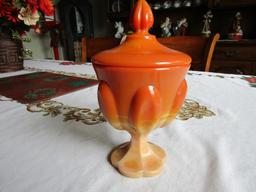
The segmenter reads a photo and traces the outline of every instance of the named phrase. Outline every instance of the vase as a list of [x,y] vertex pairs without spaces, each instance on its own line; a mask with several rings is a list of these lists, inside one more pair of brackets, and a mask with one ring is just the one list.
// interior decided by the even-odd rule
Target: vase
[[134,10],[131,23],[135,31],[133,35],[128,35],[125,41],[118,47],[99,53],[93,57],[92,62],[99,81],[98,94],[98,99],[100,108],[105,117],[114,128],[127,131],[131,136],[131,140],[119,146],[112,151],[110,157],[111,164],[118,169],[120,173],[126,176],[135,178],[153,176],[159,174],[163,168],[166,157],[165,151],[159,146],[148,141],[148,136],[156,127],[164,127],[173,120],[181,107],[185,98],[187,87],[185,76],[190,66],[191,61],[191,57],[183,53],[168,48],[162,45],[157,41],[156,37],[148,33],[153,24],[153,14],[149,6],[145,0],[138,0]]
[[22,51],[23,47],[22,42],[21,40],[12,40],[9,35],[4,33],[0,33],[0,73],[6,72],[10,72],[20,70],[24,69],[23,68],[23,55]]

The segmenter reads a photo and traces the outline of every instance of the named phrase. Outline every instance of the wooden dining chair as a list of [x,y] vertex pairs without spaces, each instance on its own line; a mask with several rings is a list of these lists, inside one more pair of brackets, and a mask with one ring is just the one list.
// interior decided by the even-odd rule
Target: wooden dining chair
[[179,36],[164,38],[158,38],[158,41],[162,44],[170,48],[186,53],[191,56],[192,60],[191,66],[190,70],[205,71],[209,71],[212,58],[216,43],[220,36],[218,33],[209,37],[199,36]]
[[83,37],[82,40],[82,62],[90,61],[93,56],[98,53],[107,49],[110,49],[115,47],[119,45],[120,44],[120,40],[113,37],[107,37],[89,38]]
[[207,46],[206,50],[208,50],[208,55],[207,53],[204,59],[205,63],[204,61],[205,64],[203,65],[205,66],[204,68],[206,72],[209,72],[210,70],[212,58],[216,45],[216,44],[220,37],[220,35],[221,34],[217,33],[216,34],[210,37],[210,40]]
[[[179,36],[164,38],[156,38],[160,43],[170,48],[186,53],[192,57],[192,62],[191,69],[201,71],[209,71],[210,66],[212,57],[216,43],[220,36],[218,33],[209,37],[199,36]],[[85,36],[82,40],[82,62],[90,61],[91,58],[96,54],[104,50],[112,48],[117,46],[120,44],[120,40],[113,37],[108,37],[94,38],[86,39]]]

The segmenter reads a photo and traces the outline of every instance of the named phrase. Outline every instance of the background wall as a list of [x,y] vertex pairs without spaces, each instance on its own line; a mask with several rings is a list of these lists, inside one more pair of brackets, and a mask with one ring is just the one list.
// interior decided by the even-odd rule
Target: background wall
[[35,34],[34,30],[30,30],[30,31],[27,35],[28,38],[31,38],[31,42],[27,43],[23,43],[24,47],[32,50],[32,58],[35,59],[53,59],[54,57],[52,50],[50,46],[50,40],[49,33],[48,33],[44,35],[40,36],[37,34]]
[[[97,37],[112,36],[114,33],[114,27],[113,23],[109,22],[107,18],[107,0],[89,0],[92,6],[93,18],[94,32],[94,36]],[[32,50],[33,54],[33,59],[54,59],[54,55],[52,50],[50,46],[50,40],[49,33],[46,34],[42,36],[37,35],[33,30],[30,30],[30,31],[27,36],[27,37],[31,38],[31,42],[29,43],[24,43],[24,47]],[[60,57],[60,59],[63,59],[63,54],[62,49],[63,48],[59,47]],[[61,0],[55,0],[55,5],[57,5],[57,3]]]

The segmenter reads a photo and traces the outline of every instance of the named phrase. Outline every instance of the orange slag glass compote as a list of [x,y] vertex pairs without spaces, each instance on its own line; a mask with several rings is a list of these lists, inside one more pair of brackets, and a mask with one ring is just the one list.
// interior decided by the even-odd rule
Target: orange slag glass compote
[[149,6],[145,0],[138,0],[133,12],[131,19],[132,26],[135,32],[127,37],[126,41],[121,45],[115,48],[104,51],[94,56],[92,62],[99,81],[98,94],[98,99],[101,110],[108,122],[116,129],[129,131],[131,137],[131,141],[123,144],[114,149],[110,156],[111,163],[115,167],[125,176],[132,177],[153,176],[159,174],[163,167],[166,156],[164,150],[152,143],[149,143],[147,137],[151,131],[158,127],[163,127],[173,120],[183,103],[187,89],[187,85],[184,78],[190,66],[191,58],[185,54],[168,48],[158,43],[155,36],[149,34],[148,30],[152,27],[154,20],[152,12]]

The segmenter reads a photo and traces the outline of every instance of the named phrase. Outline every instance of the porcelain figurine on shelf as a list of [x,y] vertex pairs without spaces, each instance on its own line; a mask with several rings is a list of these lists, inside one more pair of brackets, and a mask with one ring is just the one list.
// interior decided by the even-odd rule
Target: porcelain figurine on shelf
[[169,0],[165,1],[164,1],[162,6],[164,10],[165,9],[169,9],[172,5],[172,2]]
[[206,36],[209,37],[211,33],[210,26],[211,21],[213,17],[213,15],[210,9],[204,16],[204,21],[203,19],[204,25],[201,33]]
[[242,17],[240,12],[237,12],[235,16],[235,18],[233,24],[233,32],[229,34],[229,38],[235,40],[241,40],[243,36],[243,31],[241,25],[241,21]]
[[173,120],[181,107],[185,98],[187,87],[185,76],[190,66],[191,58],[187,55],[181,52],[170,49],[160,44],[155,37],[147,32],[153,25],[154,20],[152,11],[145,0],[138,0],[133,12],[131,19],[132,26],[134,33],[127,36],[126,40],[119,46],[99,53],[93,57],[92,62],[99,82],[98,91],[98,100],[101,111],[106,119],[112,126],[118,130],[126,130],[131,136],[131,140],[117,147],[111,152],[110,159],[112,165],[122,174],[129,177],[144,177],[153,176],[159,174],[163,168],[166,157],[165,151],[160,147],[148,141],[148,136],[156,127],[164,127]]
[[182,18],[182,19],[178,21],[178,26],[180,33],[180,35],[185,36],[187,34],[188,24],[187,19],[186,18]]
[[115,22],[115,27],[117,30],[114,36],[116,36],[114,37],[120,39],[125,35],[124,31],[124,28],[122,23],[120,20],[119,22]]
[[175,24],[173,28],[173,32],[174,36],[181,36],[179,35],[184,36],[187,34],[188,24],[187,19],[185,18],[181,18],[183,19],[178,20],[176,24]]
[[182,1],[180,0],[175,0],[173,3],[173,7],[177,8],[182,6]]
[[187,7],[191,7],[192,3],[191,0],[186,0],[183,2],[183,6]]
[[162,26],[160,26],[162,31],[161,36],[162,37],[170,37],[172,35],[170,29],[171,31],[172,26],[172,22],[171,22],[169,17],[166,17],[165,21],[160,25]]

